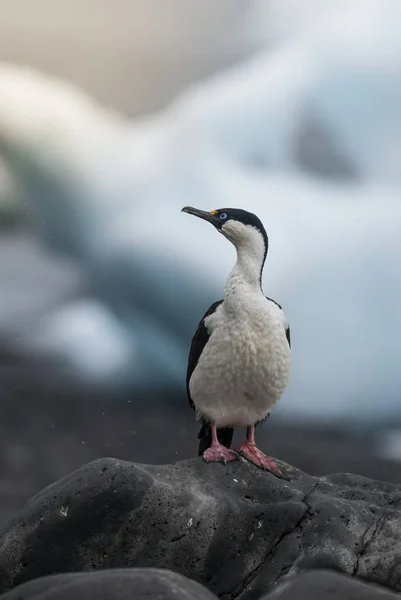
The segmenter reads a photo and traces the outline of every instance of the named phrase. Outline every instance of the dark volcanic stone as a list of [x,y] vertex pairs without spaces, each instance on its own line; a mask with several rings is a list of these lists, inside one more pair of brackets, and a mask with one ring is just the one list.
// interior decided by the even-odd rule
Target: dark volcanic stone
[[85,573],[63,574],[45,577],[28,582],[1,596],[1,600],[123,600],[134,599],[138,600],[151,598],[166,600],[216,600],[216,597],[203,586],[182,576],[167,570],[149,569],[116,569]]
[[206,585],[211,591],[225,598],[258,598],[283,580],[307,570],[327,568],[366,579],[401,591],[401,486],[368,480],[354,475],[335,475],[317,479],[279,462],[288,480],[280,480],[243,460],[227,464],[207,464],[200,458],[169,465],[153,466],[129,463],[113,459],[102,459],[89,464],[42,491],[12,520],[0,540],[0,591],[5,591],[20,583],[49,574],[110,568],[149,567],[170,569]]
[[[198,436],[199,427],[183,390],[148,391],[124,397],[72,387],[57,378],[48,365],[35,361],[25,363],[0,345],[0,530],[31,497],[47,485],[100,456],[116,456],[120,459],[155,464],[165,464],[197,456]],[[314,475],[337,472],[352,472],[375,479],[401,483],[400,461],[380,458],[380,431],[349,430],[335,423],[331,425],[282,422],[275,413],[267,424],[258,427],[257,440],[262,450]],[[235,445],[243,441],[244,431],[238,428],[233,435]]]
[[309,600],[313,599],[318,600],[396,600],[399,596],[376,586],[364,583],[337,573],[322,570],[320,571],[312,571],[295,578],[290,582],[278,587],[275,591],[268,595],[264,596],[262,600]]

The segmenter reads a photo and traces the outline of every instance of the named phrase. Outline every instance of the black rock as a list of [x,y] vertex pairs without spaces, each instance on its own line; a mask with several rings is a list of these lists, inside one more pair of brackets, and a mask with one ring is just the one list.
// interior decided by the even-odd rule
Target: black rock
[[169,600],[217,600],[215,596],[203,586],[182,576],[167,570],[151,569],[115,569],[84,573],[62,574],[39,578],[21,585],[2,596],[0,600],[127,600],[131,599],[140,600],[158,599]]
[[288,578],[311,569],[330,569],[365,579],[401,591],[401,487],[346,474],[315,478],[279,462],[287,480],[279,480],[242,459],[229,464],[207,464],[200,458],[169,465],[150,466],[108,459],[92,462],[42,491],[12,520],[0,539],[0,593],[31,579],[55,573],[129,567],[150,567],[171,569],[205,585],[222,598],[257,598]]
[[[156,464],[165,464],[194,457],[197,453],[197,436],[199,428],[183,390],[142,391],[134,395],[124,396],[75,387],[63,380],[59,380],[48,364],[37,359],[25,362],[0,344],[0,531],[31,497],[44,487],[100,456],[117,456],[123,460]],[[267,424],[260,426],[257,439],[260,449],[316,476],[328,473],[350,471],[370,478],[401,483],[400,461],[382,458],[382,430],[378,423],[374,432],[364,429],[348,429],[333,421],[327,424],[282,422],[276,412]],[[243,442],[244,431],[240,429],[234,432],[234,444]],[[391,424],[401,429],[401,422]]]
[[[216,596],[203,586],[172,571],[148,568],[150,569],[120,569],[104,570],[86,573],[74,573],[46,576],[20,585],[1,596],[1,600],[93,600],[127,600],[132,598],[148,600],[150,598],[168,600],[217,600]],[[293,579],[282,585],[278,585],[272,593],[265,596],[260,600],[309,600],[313,598],[321,600],[395,600],[399,596],[380,587],[362,582],[330,571],[321,570],[309,572]]]
[[357,580],[337,573],[322,570],[320,571],[312,571],[295,578],[291,581],[280,586],[273,592],[265,596],[260,600],[309,600],[313,599],[318,600],[396,600],[399,596],[375,585],[366,584]]

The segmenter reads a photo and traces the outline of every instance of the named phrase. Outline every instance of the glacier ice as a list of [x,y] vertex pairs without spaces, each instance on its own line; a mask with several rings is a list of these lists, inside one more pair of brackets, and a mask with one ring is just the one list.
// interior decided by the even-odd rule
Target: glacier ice
[[[27,191],[27,203],[35,215],[35,227],[48,245],[78,261],[88,276],[96,299],[82,306],[70,305],[51,315],[43,330],[49,348],[72,357],[78,345],[86,358],[75,365],[93,379],[107,356],[100,346],[117,347],[109,379],[110,386],[117,371],[128,385],[141,386],[158,380],[161,385],[184,385],[186,353],[197,321],[210,302],[221,297],[225,277],[234,260],[234,249],[203,223],[187,219],[179,211],[185,203],[207,209],[237,205],[257,213],[264,222],[271,241],[264,279],[265,292],[284,305],[292,329],[293,367],[290,386],[277,411],[287,418],[331,418],[374,421],[389,413],[400,415],[398,398],[401,388],[400,350],[401,238],[400,168],[401,118],[401,42],[397,30],[401,9],[398,0],[336,2],[283,32],[261,53],[226,72],[194,87],[161,113],[140,121],[130,121],[101,107],[71,86],[34,72],[3,64],[0,69],[0,155]],[[318,123],[321,133],[320,145],[308,149],[307,168],[301,158],[304,151],[301,133],[306,122]],[[330,177],[324,177],[316,166],[323,157],[332,164],[335,156],[342,157]],[[85,336],[78,335],[81,316],[99,326],[87,326]]]

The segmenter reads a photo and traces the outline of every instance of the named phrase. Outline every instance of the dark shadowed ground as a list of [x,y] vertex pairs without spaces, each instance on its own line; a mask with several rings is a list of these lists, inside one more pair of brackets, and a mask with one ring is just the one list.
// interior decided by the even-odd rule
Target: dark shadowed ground
[[[22,364],[4,354],[0,358],[0,527],[4,524],[27,500],[42,488],[87,462],[100,457],[112,457],[144,463],[157,464],[173,462],[196,455],[198,426],[184,394],[167,392],[161,397],[150,392],[147,397],[113,399],[84,394],[53,383],[42,367]],[[368,433],[352,434],[330,429],[284,425],[274,415],[258,432],[258,441],[263,450],[312,474],[324,474],[336,472],[354,472],[377,479],[401,482],[400,463],[377,458],[373,436]]]

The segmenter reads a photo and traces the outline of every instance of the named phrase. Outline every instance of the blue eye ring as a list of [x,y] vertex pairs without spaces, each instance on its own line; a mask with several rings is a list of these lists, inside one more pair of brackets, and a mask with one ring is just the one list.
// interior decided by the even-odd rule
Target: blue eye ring
[[223,212],[223,214],[222,212],[219,216],[220,220],[226,220],[227,218],[227,214]]

